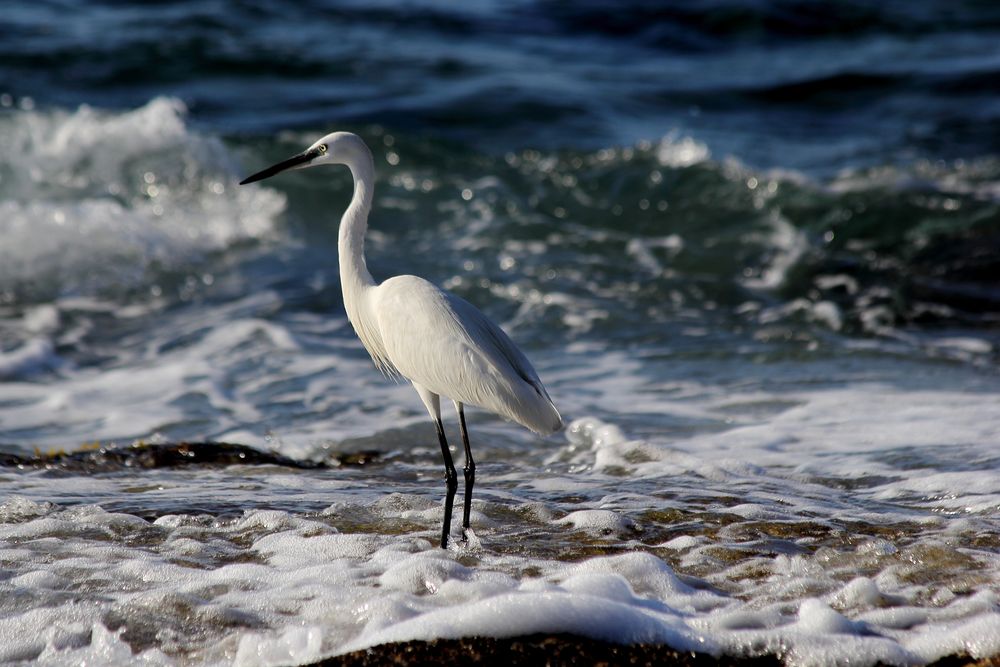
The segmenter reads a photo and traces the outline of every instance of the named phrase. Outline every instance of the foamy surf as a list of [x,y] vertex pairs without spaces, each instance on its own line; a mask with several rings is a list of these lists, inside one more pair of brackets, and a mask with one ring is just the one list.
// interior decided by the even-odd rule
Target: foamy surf
[[72,112],[30,110],[0,117],[0,167],[7,175],[0,183],[4,199],[0,204],[0,285],[7,301],[44,301],[61,296],[102,296],[155,295],[188,275],[212,274],[208,259],[234,245],[268,238],[285,207],[284,196],[270,189],[237,189],[234,158],[220,141],[190,130],[185,123],[186,108],[177,100],[158,97],[139,109],[123,112],[101,111],[85,106]]
[[[669,403],[643,392],[631,367],[610,363],[602,379],[577,395],[577,409],[594,400],[619,413],[668,410],[676,427],[695,431],[668,439],[630,436],[628,429],[596,417],[579,418],[569,426],[564,440],[541,448],[523,438],[502,445],[485,437],[478,444],[483,475],[473,510],[476,545],[447,551],[433,547],[442,509],[434,487],[441,473],[433,448],[399,449],[384,464],[332,471],[267,468],[179,469],[73,477],[1,470],[0,477],[12,496],[0,506],[0,557],[10,572],[10,600],[20,600],[0,622],[2,660],[40,659],[49,664],[112,663],[129,651],[148,663],[277,665],[308,662],[386,642],[482,635],[502,638],[537,633],[570,633],[608,641],[657,643],[715,656],[779,655],[788,665],[925,664],[950,655],[986,657],[1000,652],[1000,561],[997,557],[995,454],[988,446],[999,431],[989,391],[954,384],[970,378],[961,368],[941,375],[938,390],[915,391],[902,385],[907,373],[843,389],[803,386],[794,389],[729,391],[695,382],[672,389]],[[423,421],[414,419],[413,431],[381,436],[401,443],[420,442]],[[583,364],[579,361],[563,370],[570,378]]]

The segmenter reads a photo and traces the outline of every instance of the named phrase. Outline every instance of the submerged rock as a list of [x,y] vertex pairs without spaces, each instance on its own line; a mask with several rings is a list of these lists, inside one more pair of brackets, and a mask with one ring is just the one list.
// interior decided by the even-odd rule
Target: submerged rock
[[[755,656],[713,656],[709,654],[679,651],[660,644],[621,645],[568,634],[537,634],[506,638],[473,637],[385,644],[322,660],[309,667],[360,667],[392,665],[505,665],[509,667],[543,665],[551,667],[631,665],[635,666],[716,667],[779,667],[785,663],[774,654]],[[956,667],[970,665],[976,667],[1000,667],[1000,656],[978,659],[962,654],[939,659],[927,667]]]
[[362,466],[377,460],[381,456],[378,451],[371,450],[335,454],[330,461],[298,460],[270,451],[264,451],[240,444],[207,442],[189,442],[154,444],[139,442],[129,445],[89,445],[73,451],[38,452],[29,456],[0,452],[0,467],[9,467],[64,470],[74,472],[90,472],[113,471],[125,468],[168,468],[192,465],[274,465],[302,469],[315,469],[345,466]]
[[385,644],[327,659],[315,663],[315,667],[365,667],[379,665],[494,665],[520,666],[547,665],[551,667],[594,665],[608,666],[621,665],[725,666],[754,667],[779,667],[783,663],[773,655],[757,657],[714,657],[708,654],[678,651],[665,645],[653,644],[621,645],[568,634],[537,634],[506,638],[474,637]]

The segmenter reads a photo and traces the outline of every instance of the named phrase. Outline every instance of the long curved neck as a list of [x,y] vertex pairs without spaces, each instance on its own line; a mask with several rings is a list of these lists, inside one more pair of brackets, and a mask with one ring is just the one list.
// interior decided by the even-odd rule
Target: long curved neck
[[367,227],[368,216],[372,206],[374,182],[374,164],[371,152],[359,138],[354,136],[355,148],[347,153],[344,162],[350,169],[354,178],[354,191],[351,201],[341,220],[338,240],[340,273],[345,309],[349,320],[357,334],[379,368],[387,374],[396,372],[382,342],[380,330],[372,309],[371,297],[376,284],[367,268],[364,253],[364,238]]
[[[347,165],[350,169],[354,180],[354,192],[350,203],[342,217],[339,229],[338,247],[340,276],[346,303],[362,293],[366,289],[376,285],[367,268],[364,253],[364,240],[373,199],[374,179],[374,166],[371,154],[365,146],[364,150],[355,152]],[[354,304],[347,304],[349,309]]]

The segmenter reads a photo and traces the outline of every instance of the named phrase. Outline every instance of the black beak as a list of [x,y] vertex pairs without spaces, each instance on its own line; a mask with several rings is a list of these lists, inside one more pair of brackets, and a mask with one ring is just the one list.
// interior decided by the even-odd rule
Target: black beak
[[241,181],[240,185],[248,184],[268,178],[286,170],[306,164],[312,160],[320,154],[318,150],[314,149],[299,154],[269,167],[250,176]]

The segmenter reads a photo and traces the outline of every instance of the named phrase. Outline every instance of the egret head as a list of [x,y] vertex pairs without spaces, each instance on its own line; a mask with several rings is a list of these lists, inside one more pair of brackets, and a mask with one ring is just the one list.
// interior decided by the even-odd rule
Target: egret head
[[371,160],[370,152],[361,138],[354,134],[347,132],[333,132],[321,138],[304,151],[254,174],[241,181],[241,185],[263,180],[286,170],[298,169],[326,164],[339,164],[351,166],[363,159]]

